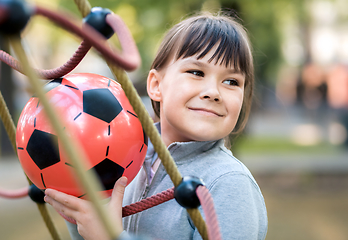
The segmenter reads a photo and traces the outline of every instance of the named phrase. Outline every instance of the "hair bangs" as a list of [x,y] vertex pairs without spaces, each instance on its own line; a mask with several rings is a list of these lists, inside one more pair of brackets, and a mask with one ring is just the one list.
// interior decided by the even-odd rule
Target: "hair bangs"
[[220,22],[218,24],[210,19],[205,19],[204,27],[202,27],[200,22],[193,23],[190,28],[182,38],[179,48],[176,58],[186,58],[197,54],[197,59],[200,59],[204,57],[216,46],[215,51],[209,61],[215,61],[215,64],[223,64],[227,67],[232,67],[236,70],[244,73],[248,72],[248,46],[241,46],[241,37],[238,33],[231,25]]

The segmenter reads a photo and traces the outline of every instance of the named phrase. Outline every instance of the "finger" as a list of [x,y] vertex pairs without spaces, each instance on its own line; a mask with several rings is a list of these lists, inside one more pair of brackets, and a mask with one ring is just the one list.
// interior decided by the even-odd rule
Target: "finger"
[[[47,200],[51,200],[49,198],[62,205],[73,210],[78,210],[80,201],[84,201],[82,199],[78,199],[78,198],[64,193],[53,189],[46,189],[45,192],[45,198],[48,197]],[[48,203],[50,203],[49,201]],[[46,202],[46,199],[45,200]]]
[[67,207],[61,203],[48,196],[45,196],[44,198],[45,202],[51,205],[56,211],[64,216],[75,219],[75,215],[74,217],[76,211],[71,209]]
[[110,201],[114,206],[114,204],[119,205],[121,206],[122,204],[124,194],[126,185],[127,185],[127,181],[128,181],[126,177],[124,176],[120,178],[116,181],[112,194],[111,201]]

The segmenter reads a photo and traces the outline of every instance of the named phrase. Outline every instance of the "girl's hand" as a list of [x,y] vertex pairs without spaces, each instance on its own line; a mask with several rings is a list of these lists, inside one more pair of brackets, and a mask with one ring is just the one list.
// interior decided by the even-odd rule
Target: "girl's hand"
[[[96,239],[100,240],[104,239],[108,240],[110,239],[104,227],[98,217],[92,205],[89,201],[82,199],[51,189],[46,189],[45,193],[46,195],[44,199],[46,202],[53,206],[56,211],[60,212],[68,217],[75,219],[77,224],[77,228],[79,233],[85,240],[92,239]],[[127,181],[127,177],[121,177],[115,184],[112,194],[111,199],[107,207],[107,211],[110,212],[113,224],[118,225],[120,229],[123,229],[122,222],[122,205],[123,197]]]

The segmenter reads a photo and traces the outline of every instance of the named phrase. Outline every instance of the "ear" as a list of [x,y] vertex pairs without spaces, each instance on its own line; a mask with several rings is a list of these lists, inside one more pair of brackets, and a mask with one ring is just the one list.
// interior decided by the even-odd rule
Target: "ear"
[[161,100],[161,92],[160,85],[162,78],[161,74],[156,70],[155,69],[151,69],[148,75],[147,82],[147,91],[150,98],[154,101],[160,102]]

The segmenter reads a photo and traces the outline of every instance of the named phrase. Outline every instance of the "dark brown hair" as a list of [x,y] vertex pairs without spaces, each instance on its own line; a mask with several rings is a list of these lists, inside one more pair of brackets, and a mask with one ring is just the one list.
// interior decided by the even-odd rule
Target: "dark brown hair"
[[[244,129],[249,115],[252,101],[252,95],[254,83],[254,73],[253,60],[249,40],[246,32],[242,25],[238,23],[235,19],[221,13],[214,15],[207,13],[203,13],[197,16],[194,16],[182,21],[169,30],[165,36],[161,44],[151,67],[153,69],[159,70],[166,66],[171,59],[176,60],[197,55],[198,60],[203,58],[213,47],[217,45],[215,52],[209,61],[215,61],[215,64],[223,64],[227,67],[231,67],[245,74],[245,86],[243,103],[240,115],[233,133],[239,133]],[[159,118],[160,115],[160,106],[159,102],[152,101],[154,111]]]

